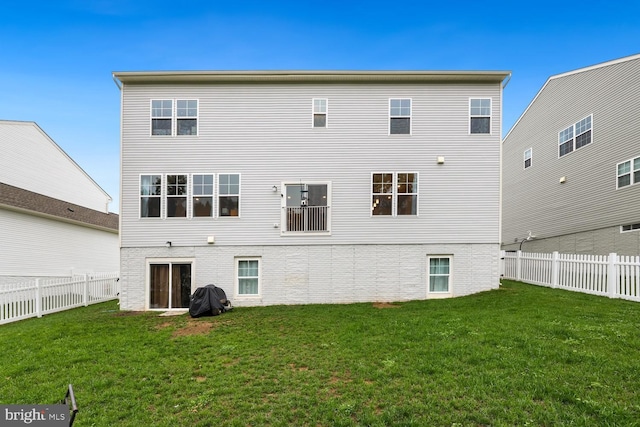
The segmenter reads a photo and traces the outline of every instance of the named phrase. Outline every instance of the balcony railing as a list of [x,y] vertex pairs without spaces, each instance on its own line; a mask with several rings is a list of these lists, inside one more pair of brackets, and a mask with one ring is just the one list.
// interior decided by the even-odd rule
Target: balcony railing
[[325,232],[329,232],[329,206],[303,206],[301,207],[285,207],[285,215],[286,227],[285,231],[290,232],[307,232],[312,233]]

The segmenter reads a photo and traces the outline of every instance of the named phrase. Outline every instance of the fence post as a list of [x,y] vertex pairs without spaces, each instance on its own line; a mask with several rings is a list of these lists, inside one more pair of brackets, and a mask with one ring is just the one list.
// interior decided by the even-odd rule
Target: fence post
[[41,285],[40,280],[42,279],[37,278],[36,281],[36,289],[35,308],[36,314],[38,318],[42,317],[42,300]]
[[617,272],[616,265],[618,258],[617,253],[610,253],[609,256],[608,261],[607,282],[609,298],[617,298],[618,294],[617,289]]
[[84,286],[83,297],[83,304],[85,307],[88,306],[89,283],[88,277],[90,277],[86,274],[84,274],[83,277]]
[[551,287],[553,288],[557,288],[558,286],[559,264],[559,254],[556,250],[552,254],[552,266],[551,283]]
[[519,249],[516,253],[516,281],[521,281],[521,257],[522,251],[520,250]]

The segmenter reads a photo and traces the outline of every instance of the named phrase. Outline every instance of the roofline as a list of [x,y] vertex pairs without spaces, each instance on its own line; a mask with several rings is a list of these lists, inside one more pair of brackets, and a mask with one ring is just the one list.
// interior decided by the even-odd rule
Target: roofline
[[503,143],[505,141],[537,99],[551,80],[553,80],[585,72],[604,67],[614,65],[625,62],[640,59],[640,53],[604,62],[581,68],[567,72],[550,76],[520,116],[510,129],[503,139]]
[[[48,219],[85,227],[114,234],[119,234],[119,229],[115,229],[108,227],[77,220],[67,218],[52,214],[50,214],[7,204],[0,202],[0,209],[5,209],[11,211]],[[118,215],[116,214],[110,213],[105,215]]]
[[151,71],[113,72],[114,81],[126,84],[131,83],[143,84],[164,83],[269,83],[354,82],[372,83],[397,82],[405,83],[422,82],[438,82],[461,81],[501,83],[510,75],[511,71],[376,71],[324,70],[316,71],[306,70],[302,71],[269,70],[265,71]]

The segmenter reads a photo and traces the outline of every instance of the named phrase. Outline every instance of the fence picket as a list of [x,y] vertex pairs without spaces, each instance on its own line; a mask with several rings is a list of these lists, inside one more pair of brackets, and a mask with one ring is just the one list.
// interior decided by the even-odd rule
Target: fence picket
[[0,324],[21,320],[32,317],[36,317],[85,305],[117,299],[119,295],[118,280],[119,273],[103,273],[90,276],[86,275],[59,279],[36,279],[30,282],[3,285],[0,289]]
[[503,277],[508,279],[517,280],[527,283],[569,290],[614,298],[620,298],[640,302],[640,256],[619,256],[614,253],[603,255],[562,254],[555,252],[550,254],[514,252],[507,252],[501,251],[501,257]]

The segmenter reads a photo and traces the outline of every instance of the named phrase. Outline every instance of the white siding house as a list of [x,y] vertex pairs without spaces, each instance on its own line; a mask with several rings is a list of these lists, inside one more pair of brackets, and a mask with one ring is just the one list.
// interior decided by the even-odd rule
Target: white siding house
[[498,287],[500,232],[500,155],[502,91],[507,72],[347,72],[118,72],[114,74],[122,96],[121,211],[121,308],[130,310],[188,308],[188,297],[197,287],[213,283],[223,288],[236,305],[256,305],[390,301],[461,296]]
[[118,214],[108,213],[108,205],[111,199],[68,155],[33,122],[0,121],[0,233],[2,237],[0,248],[0,284],[17,282],[34,278],[61,277],[87,273],[119,271],[119,255]]
[[[502,238],[505,249],[535,252],[553,252],[604,255],[614,252],[623,255],[640,255],[640,119],[640,55],[634,55],[550,77],[504,139],[503,146],[503,229]],[[534,239],[522,242],[530,232]]]

